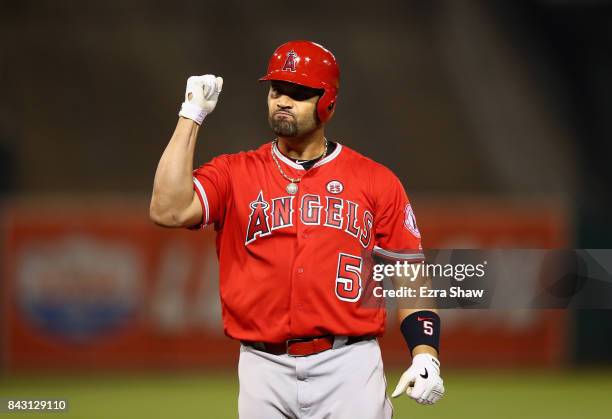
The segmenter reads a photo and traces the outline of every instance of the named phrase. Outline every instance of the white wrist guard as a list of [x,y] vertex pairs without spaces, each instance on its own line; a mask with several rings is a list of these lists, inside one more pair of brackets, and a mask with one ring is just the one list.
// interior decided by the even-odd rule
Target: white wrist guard
[[198,106],[188,102],[182,102],[181,108],[179,112],[179,116],[190,119],[194,121],[199,125],[201,125],[204,119],[208,113],[202,109]]

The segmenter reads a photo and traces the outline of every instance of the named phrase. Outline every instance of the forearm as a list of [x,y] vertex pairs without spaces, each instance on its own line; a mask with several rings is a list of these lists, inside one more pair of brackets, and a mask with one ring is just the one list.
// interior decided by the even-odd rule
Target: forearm
[[181,226],[189,220],[184,219],[188,208],[194,201],[194,193],[192,177],[195,148],[199,127],[193,120],[180,117],[175,130],[158,164],[155,176],[152,196],[150,206],[150,216],[153,221],[164,226]]
[[[434,303],[427,299],[417,297],[413,300],[400,302],[397,313],[400,326],[406,318],[412,314],[423,311],[428,311],[438,314],[438,311]],[[431,279],[420,276],[411,281],[407,278],[399,278],[397,277],[393,279],[394,287],[399,290],[402,287],[409,287],[415,290],[422,286],[431,286]],[[423,353],[438,357],[438,352],[435,347],[423,344],[420,344],[413,347],[411,351],[412,356]]]

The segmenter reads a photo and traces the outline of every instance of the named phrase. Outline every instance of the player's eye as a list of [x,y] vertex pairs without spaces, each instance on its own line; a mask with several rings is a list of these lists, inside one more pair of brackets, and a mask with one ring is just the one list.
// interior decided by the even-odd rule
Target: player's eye
[[296,101],[303,101],[318,95],[322,95],[323,91],[318,89],[310,88],[302,86],[299,86],[287,83],[285,84],[275,84],[275,83],[271,85],[271,96],[275,98],[279,97],[281,95],[285,95]]
[[301,101],[306,100],[318,95],[318,91],[312,90],[308,89],[310,90],[301,90],[294,92],[292,96],[291,97],[296,100]]

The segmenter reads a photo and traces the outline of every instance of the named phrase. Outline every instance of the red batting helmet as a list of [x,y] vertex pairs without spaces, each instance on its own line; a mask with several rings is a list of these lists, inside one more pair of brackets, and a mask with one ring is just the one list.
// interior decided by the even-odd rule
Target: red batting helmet
[[312,88],[325,90],[323,94],[319,99],[317,106],[317,114],[321,122],[327,121],[330,117],[336,102],[339,88],[339,67],[333,54],[321,45],[308,41],[290,41],[278,47],[273,54],[268,65],[267,74],[258,81],[271,80],[287,81]]

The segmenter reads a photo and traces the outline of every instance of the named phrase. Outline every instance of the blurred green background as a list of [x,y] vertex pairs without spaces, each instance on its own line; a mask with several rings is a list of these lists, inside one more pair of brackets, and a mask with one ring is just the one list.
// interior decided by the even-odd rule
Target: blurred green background
[[[70,404],[69,412],[54,414],[65,419],[104,419],[205,418],[224,419],[237,417],[238,384],[236,375],[219,373],[213,375],[161,374],[77,377],[25,377],[0,379],[0,393],[30,398],[39,397],[67,398]],[[393,400],[395,418],[479,418],[538,419],[546,418],[569,419],[579,418],[608,419],[612,408],[612,374],[596,370],[567,372],[452,370],[443,374],[447,393],[439,403],[433,406],[421,406],[404,396]],[[396,384],[401,371],[387,373],[389,388]],[[7,418],[32,418],[32,413],[10,413]]]

